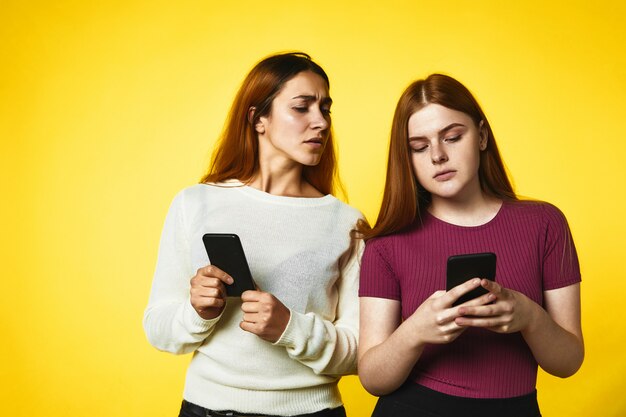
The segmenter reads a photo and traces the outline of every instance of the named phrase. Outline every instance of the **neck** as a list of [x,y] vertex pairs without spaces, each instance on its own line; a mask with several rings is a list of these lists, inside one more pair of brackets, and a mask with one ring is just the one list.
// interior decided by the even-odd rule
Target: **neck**
[[302,175],[303,167],[301,164],[295,163],[280,165],[282,164],[261,163],[259,169],[252,179],[247,185],[273,195],[293,197],[319,197],[323,195],[304,179]]
[[433,196],[428,211],[434,216],[449,223],[461,226],[479,226],[488,222],[494,218],[498,212],[502,204],[502,200],[487,195],[482,192],[478,192],[468,198],[462,199],[450,199]]

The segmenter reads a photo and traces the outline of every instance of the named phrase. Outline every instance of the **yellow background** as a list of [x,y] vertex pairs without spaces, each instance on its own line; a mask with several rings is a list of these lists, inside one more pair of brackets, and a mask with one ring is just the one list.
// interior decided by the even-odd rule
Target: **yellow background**
[[[626,414],[623,302],[626,293],[624,184],[626,65],[626,8],[623,1],[354,1],[281,2],[277,1],[46,1],[3,0],[0,4],[0,85],[1,191],[0,414],[15,416],[176,416],[189,356],[178,357],[156,351],[146,342],[140,322],[149,291],[160,231],[169,204],[176,191],[197,181],[207,165],[208,156],[239,82],[257,60],[276,51],[299,49],[310,53],[330,75],[334,124],[339,144],[340,167],[351,203],[374,220],[383,187],[388,135],[393,108],[402,90],[412,80],[438,70],[459,78],[476,94],[489,117],[519,193],[553,202],[567,214],[577,244],[583,272],[583,320],[588,357],[577,375],[564,381],[541,373],[537,386],[544,416],[617,416]],[[342,380],[341,387],[350,417],[368,416],[376,400],[362,390],[355,376]]]

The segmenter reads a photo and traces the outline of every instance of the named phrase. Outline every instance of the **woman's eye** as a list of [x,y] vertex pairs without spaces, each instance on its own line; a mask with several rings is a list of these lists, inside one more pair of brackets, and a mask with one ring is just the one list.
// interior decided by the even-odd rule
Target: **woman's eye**
[[331,113],[331,109],[329,108],[321,108],[321,112],[325,115],[330,115]]
[[411,152],[414,153],[422,153],[427,150],[427,146],[419,146],[417,147],[411,147]]
[[458,136],[455,136],[444,139],[446,142],[450,142],[453,143],[461,139],[461,135],[456,135]]
[[293,107],[294,110],[300,113],[306,113],[308,111],[308,107],[304,106],[297,106]]

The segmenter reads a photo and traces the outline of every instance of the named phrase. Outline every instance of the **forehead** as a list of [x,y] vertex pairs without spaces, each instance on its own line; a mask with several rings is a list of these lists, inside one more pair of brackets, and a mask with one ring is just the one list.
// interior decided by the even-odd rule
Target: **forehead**
[[328,97],[328,86],[325,80],[321,76],[310,71],[304,71],[299,73],[285,83],[277,96],[289,99],[301,96],[312,96],[318,98],[323,98]]
[[435,135],[443,129],[453,123],[458,123],[469,127],[474,125],[473,120],[466,114],[462,112],[454,110],[438,104],[430,103],[425,106],[411,115],[408,122],[408,129],[409,137],[413,137],[422,136],[426,137]]

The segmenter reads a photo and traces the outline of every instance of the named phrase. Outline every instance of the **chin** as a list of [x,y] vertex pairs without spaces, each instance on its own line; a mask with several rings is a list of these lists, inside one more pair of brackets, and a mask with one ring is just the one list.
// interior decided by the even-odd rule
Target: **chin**
[[316,166],[320,163],[321,159],[321,155],[317,155],[315,156],[310,156],[302,158],[301,157],[298,161],[299,163],[305,166]]
[[429,190],[426,191],[429,191],[432,197],[443,199],[450,200],[456,199],[460,194],[459,190],[450,190],[433,189]]
[[308,167],[314,167],[318,165],[320,161],[319,159],[313,162],[301,162],[302,165]]

